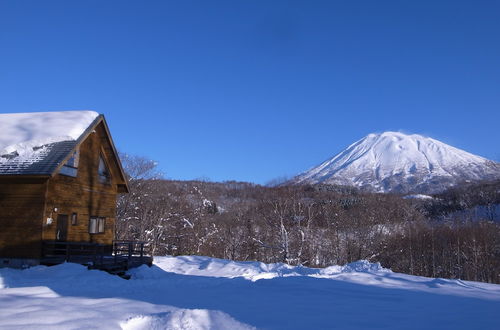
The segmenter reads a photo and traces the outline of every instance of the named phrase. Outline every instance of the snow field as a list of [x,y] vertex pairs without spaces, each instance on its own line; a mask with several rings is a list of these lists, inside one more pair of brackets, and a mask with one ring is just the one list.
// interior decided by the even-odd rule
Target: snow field
[[255,262],[240,262],[196,256],[155,258],[155,265],[150,268],[144,266],[130,271],[132,278],[127,280],[75,264],[64,264],[52,267],[40,266],[24,270],[0,269],[0,329],[251,329],[255,327],[265,329],[496,329],[500,323],[500,285],[464,281],[427,278],[395,273],[376,264],[361,261],[344,266],[333,266],[321,269]]

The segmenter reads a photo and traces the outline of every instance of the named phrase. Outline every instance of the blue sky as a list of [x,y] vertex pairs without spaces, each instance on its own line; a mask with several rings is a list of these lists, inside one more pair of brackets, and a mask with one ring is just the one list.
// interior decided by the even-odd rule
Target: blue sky
[[316,165],[368,133],[392,130],[425,134],[484,157],[500,161],[500,1],[133,1],[0,1],[0,112],[23,112],[80,109],[91,109],[105,114],[116,144],[121,151],[154,159],[170,179],[208,178],[215,181],[236,180],[264,183],[276,177],[290,176]]

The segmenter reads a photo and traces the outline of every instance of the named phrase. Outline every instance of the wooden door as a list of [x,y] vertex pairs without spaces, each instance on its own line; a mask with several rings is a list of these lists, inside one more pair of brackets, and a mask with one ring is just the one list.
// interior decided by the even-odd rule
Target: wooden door
[[68,225],[68,215],[64,215],[60,214],[62,215],[58,215],[57,219],[56,236],[56,240],[59,241],[66,241],[67,239]]

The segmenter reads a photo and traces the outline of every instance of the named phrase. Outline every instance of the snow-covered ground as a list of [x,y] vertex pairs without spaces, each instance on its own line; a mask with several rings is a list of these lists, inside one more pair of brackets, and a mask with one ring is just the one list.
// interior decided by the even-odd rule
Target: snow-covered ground
[[236,329],[367,329],[500,329],[500,285],[464,281],[426,278],[394,273],[375,264],[362,261],[344,266],[335,266],[319,269],[253,262],[236,262],[205,257],[187,256],[183,257],[158,257],[151,269],[145,266],[131,271],[132,278],[128,281],[99,271],[90,271],[81,265],[67,264],[51,267],[40,266],[25,270],[0,269],[0,328],[36,329]]

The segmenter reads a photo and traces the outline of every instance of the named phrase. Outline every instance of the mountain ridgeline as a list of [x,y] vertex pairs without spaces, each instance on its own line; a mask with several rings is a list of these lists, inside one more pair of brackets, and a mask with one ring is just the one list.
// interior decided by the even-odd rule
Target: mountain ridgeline
[[500,164],[482,157],[467,152],[451,146],[434,139],[415,134],[409,135],[398,132],[385,132],[378,134],[371,134],[352,144],[332,158],[309,170],[298,175],[288,182],[292,184],[326,184],[356,187],[366,191],[375,192],[414,193],[437,193],[462,183],[488,181],[500,179]]

